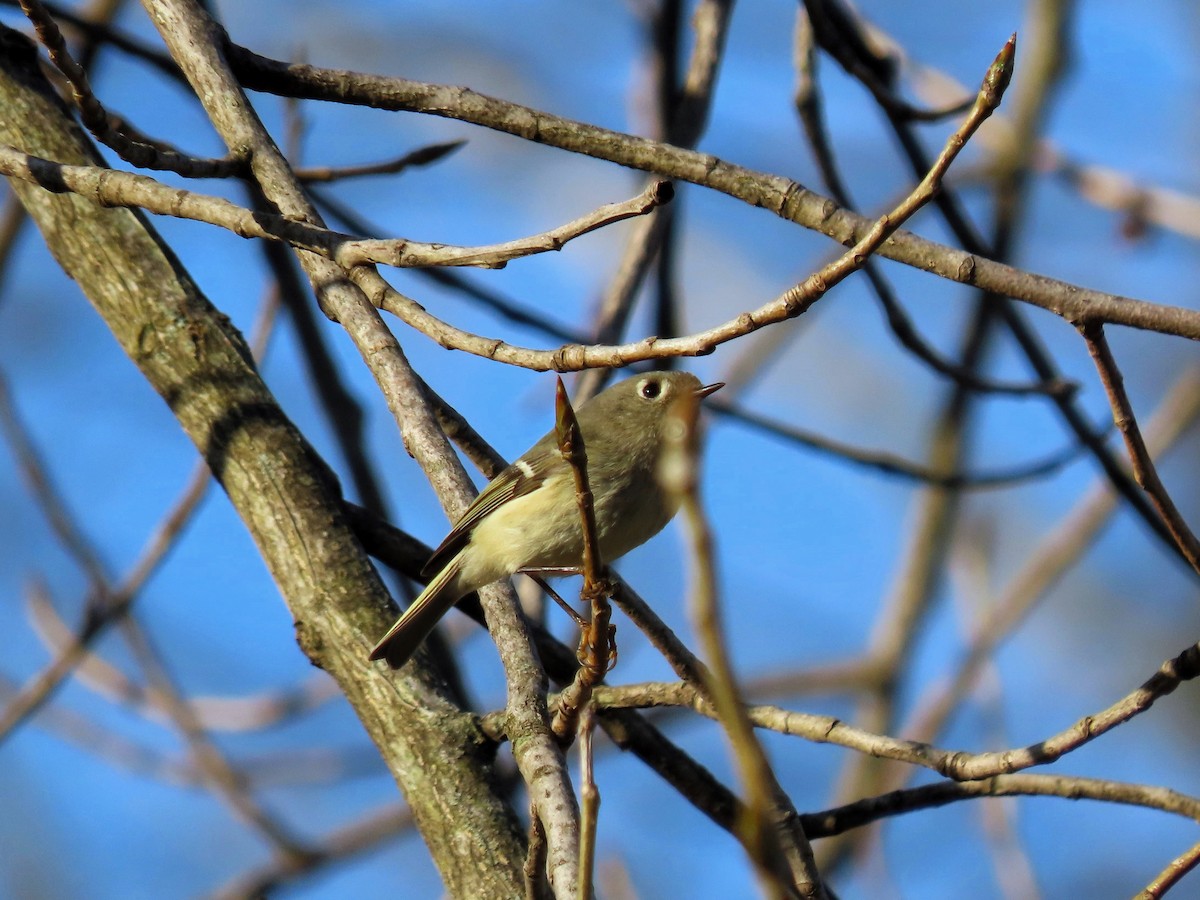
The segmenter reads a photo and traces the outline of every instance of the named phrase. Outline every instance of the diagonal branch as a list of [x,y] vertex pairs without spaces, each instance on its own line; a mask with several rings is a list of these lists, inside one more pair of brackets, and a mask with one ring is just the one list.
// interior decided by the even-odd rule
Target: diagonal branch
[[[317,99],[383,109],[412,111],[465,121],[558,148],[710,188],[824,234],[844,244],[852,244],[872,224],[870,219],[840,208],[829,199],[786,177],[753,171],[706,154],[570,120],[463,88],[272,60],[232,44],[227,49],[231,65],[247,88],[305,99]],[[880,250],[880,255],[954,281],[1016,299],[1050,312],[1077,326],[1093,321],[1144,329],[1200,341],[1200,311],[1105,293],[1033,273],[900,230]]]
[[[1172,659],[1164,661],[1156,672],[1141,685],[1106,708],[1083,717],[1068,728],[1024,747],[974,753],[943,749],[921,741],[905,740],[855,727],[835,717],[798,712],[767,705],[748,706],[744,712],[753,726],[819,743],[830,743],[871,756],[920,766],[957,781],[969,781],[1013,773],[1032,767],[1050,764],[1142,714],[1186,682],[1200,678],[1200,644],[1192,644]],[[691,683],[650,683],[646,684],[596,688],[595,701],[599,709],[684,706],[716,720],[721,714],[712,700]]]
[[[473,722],[445,699],[438,684],[413,672],[408,679],[384,679],[362,666],[369,635],[384,627],[389,599],[372,565],[342,518],[340,490],[319,458],[280,409],[256,371],[243,338],[205,298],[143,216],[124,210],[105,210],[74,196],[53,194],[23,182],[11,182],[63,268],[74,279],[148,382],[169,404],[185,433],[201,452],[250,531],[293,614],[303,646],[337,680],[398,779],[412,777],[412,756],[427,760],[419,774],[429,794],[455,797],[455,823],[500,822],[483,837],[462,827],[445,849],[464,858],[456,878],[468,879],[488,895],[480,880],[497,878],[517,841],[505,842],[505,834],[516,835],[511,816],[486,772],[462,763],[478,747],[479,733]],[[18,145],[23,151],[77,165],[97,165],[97,154],[40,76],[30,42],[6,28],[0,31],[0,142]],[[437,710],[436,723],[393,714],[396,697]],[[435,804],[419,810],[436,821],[446,808]]]
[[673,199],[673,190],[668,182],[656,181],[631,200],[606,204],[574,220],[539,234],[494,245],[465,247],[400,239],[359,239],[309,223],[264,211],[252,211],[220,197],[171,187],[147,176],[117,171],[98,166],[71,166],[23,153],[10,146],[0,145],[0,174],[21,179],[53,192],[73,192],[105,207],[141,208],[153,213],[218,225],[242,237],[287,242],[299,249],[310,250],[344,266],[379,264],[400,267],[457,266],[501,268],[509,261],[539,253],[561,250],[566,243],[607,225],[647,213]]
[[[593,492],[589,483],[587,454],[581,429],[561,378],[556,379],[556,434],[559,452],[572,470],[582,533],[582,565],[583,585],[580,596],[589,603],[591,616],[581,629],[578,657],[581,664],[573,681],[560,695],[552,727],[561,741],[568,741],[574,733],[580,711],[590,703],[592,690],[609,671],[615,648],[612,639],[610,595],[613,589],[605,575],[605,566],[600,552]],[[594,845],[586,848],[594,853]]]
[[1161,481],[1142,435],[1124,386],[1123,378],[1104,333],[1102,324],[1083,326],[1081,331],[1105,389],[1112,410],[1114,422],[1125,441],[1134,476],[1138,484],[1150,497],[1180,552],[1196,572],[1200,575],[1200,543],[1184,519]]
[[34,27],[39,39],[46,48],[51,60],[71,86],[73,97],[83,123],[99,140],[112,149],[123,159],[138,167],[169,170],[191,178],[222,178],[244,173],[247,167],[246,158],[236,155],[220,159],[203,159],[190,156],[156,142],[150,142],[131,137],[127,130],[115,124],[117,120],[103,106],[93,92],[87,72],[75,61],[54,19],[40,0],[20,0],[20,6]]

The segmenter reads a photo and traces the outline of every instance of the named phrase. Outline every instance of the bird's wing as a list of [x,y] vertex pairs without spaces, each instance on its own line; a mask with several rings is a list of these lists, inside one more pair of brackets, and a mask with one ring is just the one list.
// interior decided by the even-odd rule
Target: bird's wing
[[476,525],[501,505],[535,490],[544,482],[553,463],[558,457],[557,450],[549,446],[543,447],[544,438],[523,457],[500,472],[482,491],[431,556],[421,573],[427,577],[434,575],[446,566],[453,557],[466,546]]
[[459,598],[459,592],[456,588],[455,579],[458,574],[458,564],[452,559],[437,575],[397,620],[371,651],[369,660],[386,659],[391,668],[397,669],[411,657],[446,612]]

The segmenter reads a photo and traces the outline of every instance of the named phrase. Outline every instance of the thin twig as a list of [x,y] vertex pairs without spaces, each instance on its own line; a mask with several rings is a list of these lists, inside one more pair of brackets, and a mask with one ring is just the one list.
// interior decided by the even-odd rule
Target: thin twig
[[[510,322],[520,325],[562,341],[574,343],[586,343],[587,339],[582,333],[550,319],[547,310],[527,310],[495,289],[472,282],[464,274],[453,268],[419,268],[412,270],[415,274],[441,286],[460,293]],[[352,233],[361,234],[379,233],[385,229],[374,225],[350,207],[325,191],[310,186],[308,190],[319,207],[332,219],[339,222]]]
[[46,48],[50,59],[70,84],[81,121],[99,140],[112,149],[124,160],[138,167],[173,171],[186,177],[199,178],[224,178],[243,173],[247,167],[247,158],[238,155],[217,159],[204,159],[182,153],[158,141],[150,142],[141,140],[114,126],[115,120],[94,95],[86,70],[75,61],[53,17],[39,0],[20,0],[20,7],[33,25],[39,39]]
[[398,174],[409,168],[429,165],[443,159],[457,151],[467,143],[465,139],[436,143],[411,151],[394,159],[378,163],[356,166],[334,167],[299,167],[294,170],[297,178],[305,184],[327,183],[362,177],[383,175]]
[[1005,487],[1053,474],[1080,457],[1084,451],[1076,442],[1042,459],[1016,465],[1001,470],[974,472],[940,472],[933,468],[889,452],[862,448],[801,428],[783,423],[725,400],[713,398],[706,402],[706,407],[727,418],[750,426],[758,430],[803,446],[888,475],[941,488],[960,490],[987,490]]
[[1174,859],[1136,896],[1135,900],[1157,900],[1162,897],[1200,863],[1200,843],[1196,843],[1181,855]]
[[1135,479],[1139,485],[1150,497],[1180,552],[1196,572],[1200,575],[1200,542],[1187,524],[1162,482],[1142,436],[1124,385],[1123,378],[1104,333],[1103,325],[1085,325],[1081,331],[1105,389],[1113,414],[1114,423],[1124,438]]
[[805,815],[802,823],[816,837],[828,837],[878,822],[884,818],[980,797],[1045,796],[1075,800],[1086,799],[1153,809],[1200,821],[1200,799],[1161,787],[1085,777],[1045,775],[1022,773],[964,782],[946,781],[871,797],[839,807]]
[[635,197],[623,202],[606,204],[572,221],[537,235],[497,244],[478,247],[456,247],[438,244],[424,244],[403,240],[365,240],[351,241],[334,248],[331,257],[346,267],[368,263],[374,263],[399,267],[444,266],[467,266],[489,268],[501,268],[509,261],[539,253],[561,250],[566,243],[600,228],[631,218],[642,216],[671,201],[675,193],[670,182],[657,180]]
[[[1110,481],[1101,474],[1079,501],[1061,520],[1058,526],[1041,541],[1037,549],[1000,589],[995,602],[980,623],[951,676],[919,699],[903,733],[916,740],[933,741],[942,730],[951,714],[971,690],[985,662],[1027,616],[1036,604],[1092,543],[1116,510],[1118,497]],[[1148,442],[1155,456],[1164,452],[1200,417],[1200,369],[1192,368],[1182,374],[1163,400],[1148,426]]]
[[593,753],[593,739],[596,723],[595,714],[589,704],[580,716],[578,724],[580,767],[581,821],[578,896],[579,900],[587,900],[594,896],[593,885],[595,866],[596,838],[601,797],[595,780]]
[[[744,712],[753,726],[819,743],[830,743],[881,759],[895,760],[927,768],[957,781],[969,781],[1017,772],[1034,766],[1047,765],[1149,710],[1157,701],[1175,691],[1183,683],[1200,677],[1200,644],[1194,644],[1160,666],[1158,671],[1132,692],[1106,708],[1082,718],[1069,728],[1024,747],[977,753],[942,749],[923,742],[899,739],[855,727],[835,717],[803,713],[765,705],[748,706]],[[718,709],[693,685],[682,683],[648,683],[596,689],[593,699],[598,708],[643,708],[664,705],[689,707],[710,718],[719,719]]]
[[248,210],[220,197],[171,187],[148,176],[108,169],[101,166],[65,165],[24,153],[10,146],[0,146],[0,174],[28,181],[56,193],[75,193],[105,207],[141,208],[153,213],[217,225],[242,237],[286,242],[297,248],[314,252],[346,267],[373,263],[399,267],[454,266],[501,268],[509,261],[542,252],[559,251],[567,242],[602,227],[647,213],[672,199],[674,193],[669,182],[656,181],[642,193],[624,202],[606,204],[572,221],[539,234],[494,245],[464,247],[399,239],[360,239],[270,212]]
[[[573,473],[576,500],[580,515],[582,539],[582,599],[590,605],[591,618],[581,630],[578,655],[581,665],[572,684],[562,692],[552,725],[555,734],[564,742],[576,732],[579,712],[589,703],[592,690],[609,671],[615,651],[612,639],[610,595],[612,588],[605,574],[605,565],[601,556],[593,497],[588,476],[586,449],[580,427],[560,376],[556,381],[556,434],[559,452]],[[580,891],[590,890],[590,880],[579,884]]]
[[[545,112],[458,87],[423,83],[399,78],[287,63],[261,56],[231,43],[227,48],[231,64],[248,87],[262,91],[384,109],[414,111],[463,121],[526,138],[536,137],[539,143],[711,188],[849,244],[871,223],[867,218],[839,209],[828,199],[789,179],[753,171],[705,154],[557,117]],[[880,255],[959,282],[1002,294],[1046,310],[1070,322],[1102,321],[1200,340],[1200,311],[1158,304],[1084,288],[988,259],[984,254],[961,251],[902,231],[880,248]]]
[[[772,815],[773,779],[769,773],[769,764],[747,716],[725,642],[718,603],[712,537],[698,497],[697,432],[698,400],[687,397],[679,399],[669,414],[671,421],[665,430],[666,440],[659,472],[663,487],[679,505],[690,539],[690,553],[695,570],[689,596],[694,627],[708,658],[711,674],[706,680],[715,710],[731,744],[733,754],[747,798],[744,817],[736,824],[767,897],[785,897],[791,892],[790,877]],[[824,893],[815,869],[809,872],[812,882],[797,886],[807,895],[820,896]]]

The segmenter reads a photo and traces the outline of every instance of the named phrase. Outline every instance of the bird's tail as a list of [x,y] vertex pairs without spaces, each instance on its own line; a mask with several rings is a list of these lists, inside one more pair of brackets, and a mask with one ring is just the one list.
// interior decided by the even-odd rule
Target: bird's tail
[[369,660],[386,659],[391,669],[399,668],[410,658],[442,617],[464,593],[459,588],[457,577],[459,573],[459,559],[457,556],[440,571],[396,621],[371,652]]

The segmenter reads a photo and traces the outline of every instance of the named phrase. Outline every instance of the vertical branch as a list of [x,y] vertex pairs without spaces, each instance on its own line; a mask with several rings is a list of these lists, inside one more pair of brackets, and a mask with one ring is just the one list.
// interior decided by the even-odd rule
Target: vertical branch
[[593,895],[592,883],[594,879],[596,840],[600,796],[594,775],[593,742],[596,721],[595,710],[589,705],[584,711],[579,723],[579,736],[581,769],[580,774],[581,812],[580,852],[578,890],[578,900],[589,900]]
[[602,580],[603,564],[600,557],[593,497],[588,477],[586,449],[575,412],[571,404],[561,377],[556,377],[556,422],[555,429],[559,450],[564,460],[571,468],[575,483],[577,504],[580,511],[582,535],[582,566],[585,589],[598,585]]
[[[707,689],[731,745],[747,798],[736,828],[756,870],[764,891],[770,897],[785,897],[792,893],[790,875],[773,819],[775,781],[763,749],[758,743],[738,687],[724,639],[717,590],[712,537],[698,495],[698,399],[686,396],[677,401],[671,411],[659,474],[664,488],[677,499],[689,534],[691,555],[695,567],[690,605],[696,631],[707,657],[711,672],[705,678]],[[799,885],[806,896],[820,897],[825,893],[813,869],[811,883]]]
[[593,497],[588,476],[586,450],[577,418],[569,400],[563,381],[559,376],[556,391],[556,434],[560,453],[573,472],[576,499],[580,514],[582,538],[582,566],[583,584],[581,596],[590,606],[590,619],[581,629],[578,657],[582,665],[572,683],[560,695],[559,708],[554,718],[553,729],[560,740],[568,740],[575,730],[575,719],[579,711],[589,702],[593,688],[610,669],[613,652],[610,599],[613,589],[605,574],[605,567],[600,554]]
[[[678,71],[683,4],[676,0],[654,0],[658,5],[651,13],[650,31],[655,59],[655,129],[663,140],[680,147],[694,147],[705,130],[726,42],[733,0],[700,0],[692,18],[696,38],[680,85]],[[673,238],[682,196],[671,207],[659,209],[633,223],[615,274],[601,302],[593,332],[595,343],[615,342],[623,332],[639,290],[653,264],[658,266],[659,302],[655,317],[656,326],[671,328],[677,317],[672,287]],[[596,368],[579,374],[576,393],[577,399],[587,399],[601,389],[608,371]],[[658,336],[670,336],[670,332],[659,331]]]
[[546,876],[548,853],[548,844],[545,826],[535,803],[531,803],[529,810],[529,827],[527,837],[528,848],[523,866],[526,900],[541,900],[546,894]]

